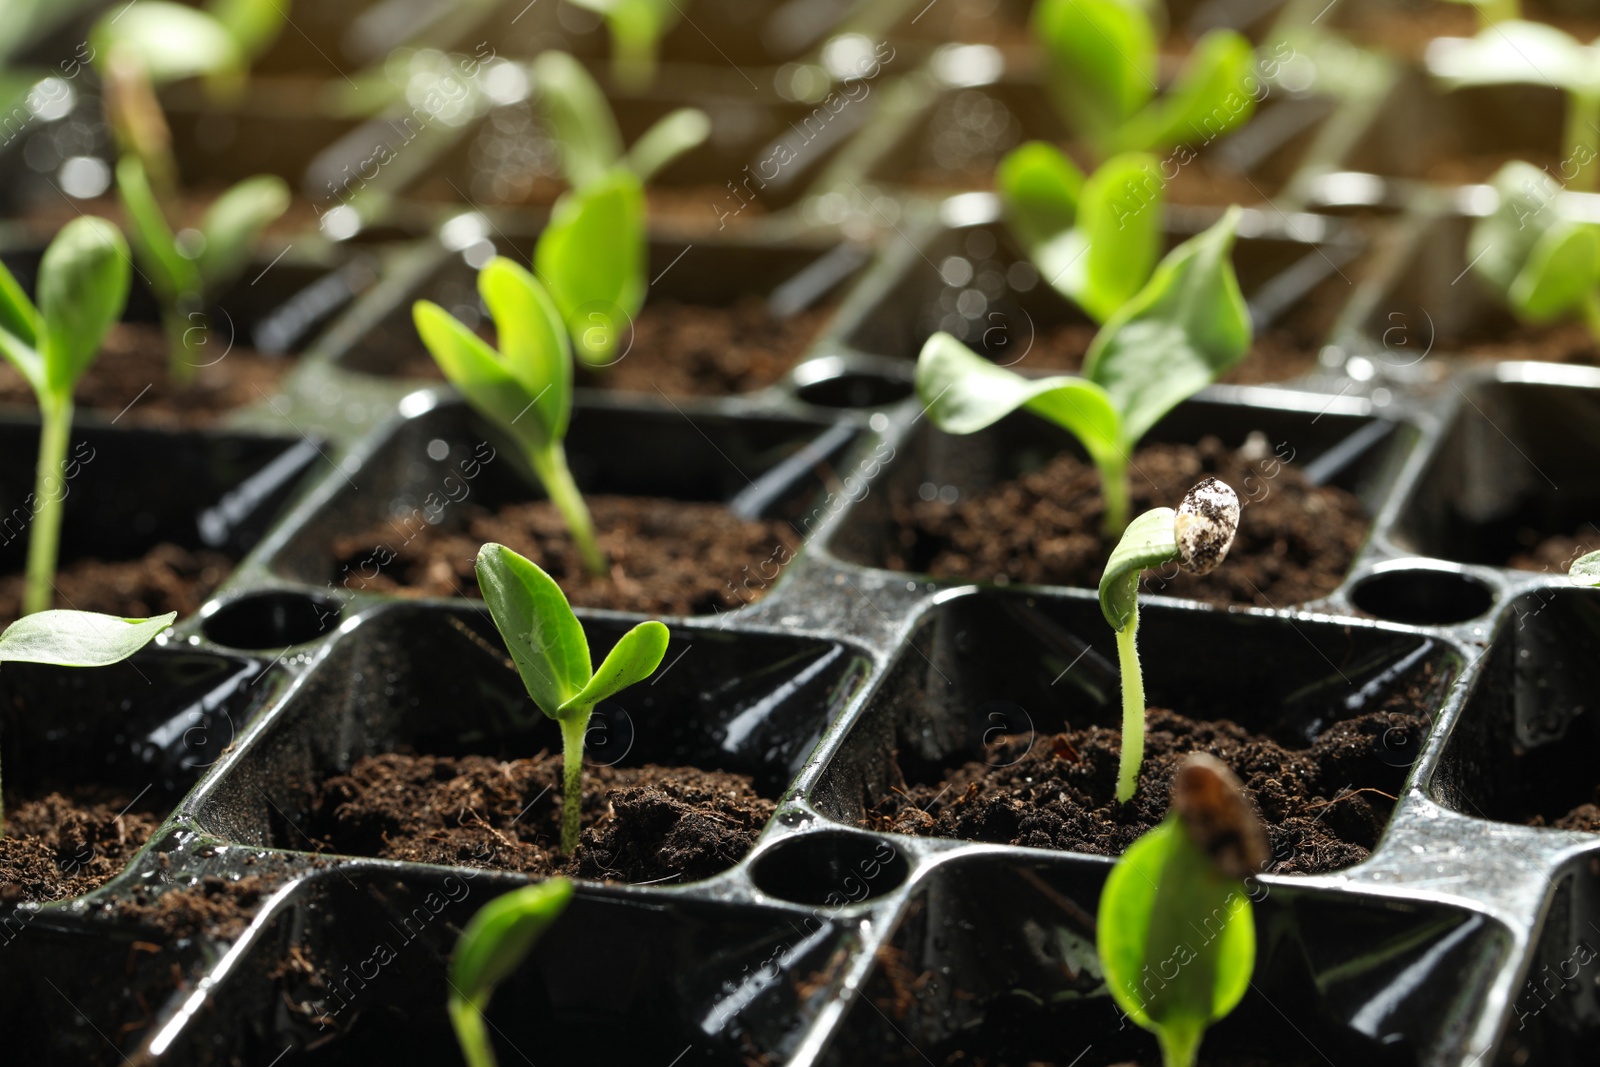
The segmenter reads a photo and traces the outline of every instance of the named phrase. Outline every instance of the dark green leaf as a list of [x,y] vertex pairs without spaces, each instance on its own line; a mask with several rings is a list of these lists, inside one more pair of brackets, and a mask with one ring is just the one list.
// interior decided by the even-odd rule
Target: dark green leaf
[[572,397],[572,354],[562,317],[542,285],[530,273],[506,257],[495,257],[479,272],[478,290],[496,325],[500,352],[505,368],[522,384],[532,408],[520,418],[539,421],[542,439],[549,443],[563,440],[569,420]]
[[25,662],[77,667],[107,666],[127,659],[172,624],[176,617],[175,612],[152,618],[124,618],[92,612],[69,610],[45,610],[22,617],[0,633],[0,663]]
[[996,171],[996,186],[1004,204],[1008,225],[1031,256],[1034,249],[1071,229],[1076,220],[1078,199],[1085,179],[1080,169],[1054,145],[1041,141],[1032,141],[1019,146],[1001,159]]
[[646,678],[658,667],[666,651],[670,635],[667,626],[657,621],[649,621],[635,626],[623,636],[601,664],[585,687],[567,701],[563,709],[588,708]]
[[481,1011],[487,1008],[496,986],[517,969],[543,933],[564,911],[573,893],[572,883],[563,878],[554,878],[544,882],[523,887],[497,897],[478,911],[468,923],[458,940],[451,963],[451,983],[454,993]]
[[1174,527],[1175,513],[1173,509],[1162,507],[1145,512],[1130,522],[1110,556],[1099,584],[1099,596],[1104,616],[1116,632],[1122,631],[1134,616],[1139,578],[1145,569],[1157,567],[1177,557],[1179,552]]
[[1132,0],[1039,0],[1032,13],[1032,33],[1045,50],[1047,71],[1057,104],[1081,134],[1104,147],[1116,130],[1155,95],[1157,66],[1156,37],[1147,14]]
[[240,276],[248,261],[255,242],[266,228],[283,214],[290,204],[290,189],[282,179],[272,175],[260,175],[241,181],[228,190],[212,204],[199,227],[205,238],[205,247],[197,263],[208,294],[218,294]]
[[1255,109],[1254,53],[1248,40],[1232,30],[1213,30],[1199,39],[1176,85],[1165,95],[1147,105],[1120,130],[1113,141],[1122,149],[1161,150],[1178,144],[1203,145],[1246,121]]
[[1250,318],[1229,258],[1240,211],[1235,206],[1214,226],[1177,247],[1162,260],[1149,284],[1108,321],[1091,346],[1084,371],[1088,378],[1103,387],[1121,416],[1121,443],[1127,452],[1165,413],[1200,390],[1244,356],[1253,335]]
[[538,56],[531,65],[539,95],[538,102],[561,147],[563,168],[573,189],[579,189],[604,177],[622,158],[622,141],[610,109],[600,88],[577,60],[564,52],[546,51]]
[[67,396],[97,354],[105,335],[124,309],[129,289],[131,269],[127,245],[117,228],[104,219],[84,215],[65,225],[43,255],[39,271],[38,304],[43,325],[43,352],[46,378],[53,393]]
[[482,595],[531,697],[544,714],[553,719],[560,719],[559,708],[590,681],[592,672],[587,640],[560,587],[537,565],[500,544],[488,543],[481,547],[476,562],[476,576]]
[[642,182],[647,182],[675,159],[703,143],[710,134],[710,120],[704,112],[696,108],[681,108],[670,113],[655,123],[638,138],[627,152],[624,164],[636,174]]
[[612,359],[619,340],[631,330],[633,319],[643,302],[645,290],[645,214],[643,190],[636,175],[619,168],[581,190],[569,191],[557,201],[551,220],[538,240],[534,260],[537,274],[546,285],[568,327],[577,355],[590,364],[604,364]]

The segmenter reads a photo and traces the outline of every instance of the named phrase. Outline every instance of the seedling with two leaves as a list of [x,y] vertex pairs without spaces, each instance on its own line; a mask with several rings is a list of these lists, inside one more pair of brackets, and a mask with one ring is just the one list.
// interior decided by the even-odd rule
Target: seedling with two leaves
[[560,143],[563,172],[571,188],[556,202],[548,224],[538,240],[533,261],[572,337],[578,357],[591,366],[604,366],[614,361],[616,349],[643,304],[647,285],[644,184],[664,167],[705,140],[711,130],[708,117],[696,108],[678,109],[661,118],[625,151],[616,121],[598,85],[577,60],[565,53],[550,51],[537,56],[532,65],[542,111]]
[[1252,339],[1251,319],[1229,259],[1240,211],[1233,207],[1212,227],[1177,247],[1161,261],[1148,283],[1108,319],[1092,342],[1083,376],[1025,377],[989,362],[946,333],[934,334],[921,349],[916,372],[917,393],[934,424],[948,433],[970,434],[988,427],[1019,408],[1061,426],[1080,441],[1100,474],[1106,505],[1104,528],[1107,537],[1116,537],[1127,524],[1129,501],[1127,465],[1142,436],[1171,409],[1207,385],[1242,358]]
[[1174,777],[1170,812],[1160,824],[1136,840],[1118,861],[1102,889],[1097,918],[1097,949],[1107,986],[1118,1006],[1139,1026],[1156,1033],[1165,1067],[1193,1067],[1206,1029],[1233,1011],[1249,988],[1254,967],[1256,938],[1253,911],[1245,880],[1263,869],[1269,855],[1265,831],[1234,773],[1213,757],[1197,752],[1187,757]]
[[573,884],[564,878],[555,878],[508,892],[483,907],[472,917],[458,940],[451,963],[447,1009],[468,1067],[495,1067],[497,1062],[485,1015],[496,987],[517,969],[547,929],[562,915],[573,894]]
[[596,538],[590,513],[570,473],[563,444],[571,413],[573,380],[572,352],[563,321],[553,301],[539,281],[509,258],[493,257],[478,274],[478,291],[496,326],[499,348],[493,347],[439,305],[424,299],[413,304],[414,327],[445,375],[473,408],[523,445],[528,462],[572,534],[587,571],[602,577],[609,568]]
[[579,841],[583,746],[590,718],[597,704],[649,676],[662,661],[669,639],[668,627],[657,621],[642,622],[624,634],[597,669],[592,668],[588,642],[581,626],[559,586],[537,565],[500,544],[490,543],[480,548],[476,564],[477,579],[484,600],[529,694],[542,713],[560,724],[563,741],[563,786],[562,851],[571,854]]
[[28,502],[33,511],[27,558],[23,610],[27,615],[52,606],[63,504],[67,492],[65,463],[73,416],[73,388],[99,354],[103,340],[124,309],[130,285],[131,267],[127,245],[119,231],[105,219],[86,216],[73,220],[59,232],[40,260],[36,302],[30,301],[10,271],[0,264],[0,354],[17,369],[34,393],[40,409],[41,433],[34,491]]

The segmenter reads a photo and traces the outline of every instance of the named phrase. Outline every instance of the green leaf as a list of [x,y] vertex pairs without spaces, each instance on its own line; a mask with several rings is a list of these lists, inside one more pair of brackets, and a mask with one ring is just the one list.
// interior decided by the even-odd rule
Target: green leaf
[[205,238],[205,246],[198,260],[198,268],[208,294],[218,294],[240,276],[248,261],[255,242],[264,231],[288,209],[291,191],[282,179],[272,175],[258,175],[241,181],[228,190],[212,204],[199,227]]
[[106,666],[127,659],[172,624],[176,617],[174,612],[151,618],[125,618],[91,612],[71,610],[45,610],[22,617],[0,633],[0,662],[26,662],[78,667]]
[[1108,160],[1085,182],[1078,206],[1077,224],[1071,231],[1040,249],[1037,263],[1051,285],[1078,304],[1098,322],[1104,322],[1145,286],[1160,256],[1163,232],[1161,184],[1156,175],[1156,159],[1144,153],[1127,153]]
[[1433,42],[1427,53],[1428,70],[1451,87],[1506,84],[1548,85],[1579,93],[1594,89],[1600,81],[1595,52],[1567,33],[1547,24],[1523,20],[1508,20],[1486,28],[1470,40],[1442,39]]
[[1156,36],[1147,13],[1130,0],[1038,0],[1031,19],[1032,34],[1045,49],[1047,73],[1057,105],[1083,136],[1104,147],[1119,128],[1155,95],[1157,66]]
[[1600,229],[1592,224],[1563,222],[1546,230],[1530,251],[1527,261],[1514,280],[1507,294],[1508,303],[1518,316],[1535,323],[1544,323],[1581,311],[1600,283]]
[[648,677],[659,665],[667,649],[670,634],[667,627],[658,621],[649,621],[635,626],[623,636],[605,659],[584,688],[568,700],[561,710],[591,708],[599,702]]
[[1004,205],[1008,226],[1031,257],[1036,248],[1071,229],[1077,218],[1078,202],[1085,180],[1081,170],[1052,143],[1033,141],[1019,146],[1002,158],[996,169],[995,184]]
[[562,590],[539,566],[502,545],[490,542],[481,547],[476,562],[476,578],[488,608],[532,699],[548,718],[561,719],[560,708],[589,682],[592,675],[587,639]]
[[39,269],[38,302],[43,324],[45,376],[52,393],[69,396],[74,385],[94,359],[105,336],[124,310],[130,284],[131,267],[127,245],[119,231],[108,220],[82,215],[63,227],[46,251]]
[[1240,360],[1248,349],[1252,334],[1251,320],[1229,258],[1241,209],[1233,207],[1212,227],[1178,246],[1162,260],[1150,282],[1106,323],[1093,342],[1084,368],[1088,378],[1104,388],[1121,417],[1121,443],[1128,451],[1165,414]]
[[1254,111],[1256,101],[1252,88],[1255,64],[1254,53],[1248,40],[1232,30],[1218,30],[1206,33],[1195,46],[1177,83],[1161,98],[1150,103],[1124,125],[1113,140],[1122,149],[1160,150],[1184,143],[1201,145],[1244,123]]
[[244,68],[244,58],[234,37],[218,19],[199,10],[167,0],[142,0],[135,4],[117,4],[95,26],[91,36],[97,54],[108,58],[113,51],[124,51],[134,56],[152,81],[158,84],[194,77],[232,74]]
[[571,186],[577,190],[604,177],[623,157],[622,139],[602,91],[578,60],[561,51],[545,51],[530,65],[539,91],[538,102],[561,147],[563,168]]
[[709,117],[698,108],[680,108],[659,119],[637,139],[628,151],[623,163],[637,175],[641,182],[649,182],[654,175],[680,156],[703,143],[709,136],[711,128]]
[[252,58],[261,55],[278,37],[284,25],[288,23],[292,0],[210,0],[206,9],[227,31],[242,54]]
[[541,936],[566,908],[573,893],[572,883],[564,878],[553,878],[541,883],[525,886],[495,898],[476,913],[464,929],[456,945],[451,964],[452,996],[459,996],[481,1011],[487,1008],[495,988],[518,967]]
[[200,271],[196,262],[181,254],[177,247],[176,240],[149,182],[144,166],[136,155],[129,153],[117,162],[116,177],[119,197],[125,209],[134,246],[155,290],[168,304],[188,295],[198,295],[201,286]]
[[573,340],[575,353],[589,364],[607,363],[642,305],[645,291],[644,267],[646,252],[644,196],[638,176],[619,168],[585,188],[567,192],[556,202],[551,220],[537,242],[534,260],[536,272],[549,289]]
[[1467,251],[1473,273],[1504,298],[1523,267],[1533,247],[1544,233],[1560,220],[1553,204],[1561,189],[1551,176],[1539,168],[1521,161],[1512,161],[1503,166],[1489,181],[1499,195],[1496,209],[1474,225],[1468,236]]
[[39,316],[37,310],[11,272],[4,264],[0,262],[0,329],[10,333],[24,345],[33,346],[38,344]]
[[916,390],[932,421],[947,433],[971,434],[989,426],[1021,407],[1072,432],[1099,465],[1103,458],[1117,459],[1119,420],[1107,394],[1099,386],[1078,377],[1060,376],[1031,379],[997,366],[979,356],[949,334],[939,332],[928,339],[920,353],[916,370]]
[[533,409],[521,417],[539,422],[541,438],[547,444],[564,440],[572,403],[572,354],[562,317],[542,285],[527,271],[508,258],[496,256],[479,272],[478,285],[480,294],[496,325],[502,364],[521,384]]
[[417,301],[413,307],[413,320],[419,335],[446,378],[474,408],[495,424],[514,434],[531,449],[544,450],[552,444],[546,425],[534,407],[534,396],[491,346],[441,307],[428,301]]
[[1569,578],[1576,584],[1594,587],[1600,586],[1600,551],[1596,551],[1585,554],[1574,561],[1568,572]]
[[1158,567],[1179,555],[1175,532],[1175,510],[1163,507],[1144,512],[1129,523],[1109,558],[1099,584],[1099,596],[1103,614],[1114,630],[1121,632],[1135,615],[1139,577],[1145,569]]

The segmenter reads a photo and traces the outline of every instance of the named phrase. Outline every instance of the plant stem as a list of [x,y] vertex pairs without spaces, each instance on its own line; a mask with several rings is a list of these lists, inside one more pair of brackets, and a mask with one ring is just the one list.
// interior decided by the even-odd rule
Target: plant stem
[[1128,518],[1130,490],[1125,461],[1119,458],[1113,461],[1098,462],[1098,466],[1102,484],[1102,493],[1105,503],[1105,511],[1103,519],[1103,536],[1114,544],[1128,526]]
[[498,1067],[484,1017],[478,1007],[457,994],[450,996],[449,1012],[467,1067]]
[[33,529],[30,534],[26,566],[23,614],[30,614],[50,608],[54,597],[54,586],[64,499],[66,494],[64,482],[51,488],[53,483],[62,479],[73,414],[73,405],[69,395],[61,398],[40,398],[41,432],[34,493]]
[[188,332],[191,327],[189,318],[180,305],[164,309],[162,313],[162,324],[169,351],[169,377],[173,383],[181,387],[192,384],[197,368],[189,358],[190,351],[187,341]]
[[1573,191],[1594,192],[1600,189],[1600,133],[1596,128],[1600,123],[1600,93],[1588,92],[1570,92],[1568,96],[1564,135],[1565,159],[1578,169],[1568,184]]
[[1122,686],[1123,708],[1122,740],[1116,797],[1118,803],[1126,803],[1135,793],[1144,750],[1145,698],[1141,669],[1136,644],[1138,614],[1136,604],[1127,624],[1116,636]]
[[585,737],[593,708],[576,709],[560,720],[563,742],[563,809],[561,843],[562,853],[571,856],[578,842],[581,816],[582,763]]
[[571,476],[562,447],[557,443],[546,450],[534,450],[530,452],[531,465],[544,486],[551,501],[564,518],[580,553],[586,571],[597,577],[604,577],[609,571],[607,561],[598,544],[591,517],[583,498]]

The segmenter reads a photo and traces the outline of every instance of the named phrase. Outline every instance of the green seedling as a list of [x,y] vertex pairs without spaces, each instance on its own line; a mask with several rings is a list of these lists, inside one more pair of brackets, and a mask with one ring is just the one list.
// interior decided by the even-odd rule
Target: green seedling
[[[72,667],[94,667],[114,664],[131,656],[173,623],[176,612],[152,618],[124,618],[91,612],[71,610],[45,610],[27,615],[8,626],[0,636],[0,663],[33,663]],[[4,828],[3,809],[0,809],[0,837]]]
[[1004,204],[1007,224],[1047,283],[1102,324],[1147,284],[1160,256],[1162,240],[1162,199],[1160,183],[1153,179],[1157,160],[1145,152],[1123,153],[1105,162],[1089,178],[1055,145],[1036,141],[1022,145],[1003,158],[996,171],[996,185]]
[[591,715],[597,703],[648,677],[659,664],[668,646],[669,630],[657,620],[639,624],[625,633],[597,669],[592,669],[588,643],[581,626],[559,586],[535,564],[500,544],[484,544],[477,557],[476,574],[480,590],[532,700],[546,716],[560,723],[563,741],[563,789],[562,850],[570,855],[577,844],[580,824],[583,745]]
[[1189,490],[1177,509],[1157,508],[1144,513],[1131,522],[1110,556],[1099,585],[1099,597],[1103,614],[1116,633],[1123,702],[1122,742],[1116,799],[1125,804],[1135,793],[1144,750],[1145,694],[1137,648],[1138,586],[1143,571],[1177,561],[1183,570],[1199,576],[1210,572],[1223,561],[1235,535],[1242,510],[1234,489],[1209,476]]
[[1252,47],[1242,35],[1230,30],[1211,30],[1198,40],[1175,84],[1165,94],[1157,96],[1158,36],[1147,5],[1135,0],[1038,0],[1031,18],[1031,33],[1043,48],[1050,89],[1058,109],[1098,160],[1129,150],[1155,151],[1194,141],[1207,141],[1246,121],[1254,109],[1257,94]]
[[495,256],[478,274],[479,293],[497,327],[499,349],[490,345],[439,305],[422,299],[412,306],[416,330],[442,371],[472,407],[520,442],[532,469],[569,528],[588,572],[603,577],[610,570],[595,534],[591,515],[570,473],[563,444],[571,413],[573,380],[572,351],[562,319],[546,290],[531,274],[507,258]]
[[170,131],[155,93],[158,86],[194,78],[202,79],[213,98],[235,97],[243,88],[250,62],[270,46],[287,22],[292,0],[209,0],[204,10],[167,0],[144,0],[136,4],[117,5],[96,23],[89,36],[105,87],[108,118],[123,152],[138,156],[163,196],[175,188],[177,171],[172,156]]
[[1495,212],[1477,222],[1469,235],[1467,251],[1474,274],[1520,319],[1537,325],[1567,318],[1581,318],[1600,342],[1600,226],[1565,215],[1560,185],[1546,172],[1530,164],[1516,161],[1506,164],[1491,181],[1500,198]]
[[290,205],[288,185],[276,176],[258,175],[235,184],[211,205],[197,228],[173,231],[150,184],[143,163],[131,153],[119,160],[116,171],[117,187],[125,209],[134,252],[161,305],[162,322],[169,349],[169,373],[174,382],[184,384],[192,381],[210,331],[203,309],[242,275],[257,237]]
[[18,370],[35,394],[41,415],[41,436],[32,498],[33,520],[27,556],[23,610],[26,615],[46,609],[52,604],[63,504],[66,495],[65,462],[73,415],[73,392],[78,381],[97,357],[103,340],[124,309],[130,285],[131,267],[127,245],[117,228],[104,219],[86,216],[73,220],[58,233],[40,261],[36,304],[28,298],[9,271],[0,264],[0,354]]
[[1164,415],[1243,358],[1252,338],[1251,321],[1229,258],[1240,209],[1232,208],[1217,224],[1169,252],[1145,286],[1107,320],[1091,344],[1083,376],[1025,377],[990,363],[947,334],[937,333],[922,347],[916,371],[917,392],[934,424],[955,435],[978,432],[1020,408],[1063,427],[1081,442],[1100,474],[1106,505],[1104,528],[1107,537],[1116,537],[1127,524],[1129,492],[1126,464],[1141,438]]
[[495,1067],[497,1062],[484,1016],[496,987],[517,969],[547,929],[563,913],[574,891],[571,882],[563,878],[556,878],[520,888],[496,898],[475,914],[458,939],[451,965],[448,1011],[468,1067]]
[[1600,188],[1600,66],[1600,47],[1585,44],[1560,29],[1546,24],[1517,19],[1493,24],[1471,39],[1438,38],[1430,44],[1426,58],[1429,71],[1449,88],[1492,85],[1523,84],[1555,87],[1567,93],[1563,154],[1558,178],[1576,191],[1593,192]]
[[1236,776],[1216,758],[1197,752],[1187,757],[1174,778],[1170,812],[1160,824],[1136,840],[1118,861],[1103,887],[1097,917],[1097,948],[1107,986],[1118,1006],[1138,1025],[1157,1034],[1165,1067],[1193,1067],[1206,1028],[1228,1015],[1247,992],[1254,967],[1256,941],[1253,911],[1245,880],[1262,869],[1268,857],[1266,834]]
[[660,38],[679,20],[689,0],[572,0],[577,5],[602,15],[606,22],[612,45],[612,76],[620,87],[632,91],[645,90],[655,81]]
[[644,185],[666,165],[704,141],[711,131],[708,117],[696,108],[679,109],[663,117],[624,151],[621,135],[602,91],[578,61],[565,53],[550,51],[537,56],[532,65],[541,108],[560,145],[563,172],[571,188],[558,201],[536,247],[534,263],[569,328],[578,356],[588,364],[603,367],[614,360],[616,348],[643,304],[647,283]]

